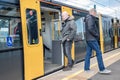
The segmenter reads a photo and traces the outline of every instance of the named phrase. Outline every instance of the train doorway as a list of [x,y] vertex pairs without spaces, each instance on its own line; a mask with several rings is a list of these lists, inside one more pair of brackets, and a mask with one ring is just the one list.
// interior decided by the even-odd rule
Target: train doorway
[[61,26],[61,22],[60,11],[55,9],[43,7],[41,7],[41,15],[42,31],[43,42],[44,50],[44,66],[45,74],[60,68],[64,65],[63,60],[63,55],[62,51],[60,38],[61,38],[60,32]]

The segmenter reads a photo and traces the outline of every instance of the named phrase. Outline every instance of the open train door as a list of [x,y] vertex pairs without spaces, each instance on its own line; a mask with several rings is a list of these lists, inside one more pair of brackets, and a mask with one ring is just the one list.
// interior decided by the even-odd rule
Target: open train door
[[21,13],[22,29],[23,38],[24,58],[24,74],[25,78],[23,79],[27,80],[31,80],[40,76],[44,74],[43,61],[43,45],[42,38],[40,34],[41,25],[41,21],[40,18],[41,20],[40,11],[40,6],[39,1],[35,0],[20,0],[20,7]]

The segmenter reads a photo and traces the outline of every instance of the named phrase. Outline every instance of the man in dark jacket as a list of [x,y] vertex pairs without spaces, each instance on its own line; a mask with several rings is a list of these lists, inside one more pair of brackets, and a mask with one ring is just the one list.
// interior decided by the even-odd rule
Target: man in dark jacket
[[87,49],[87,51],[85,59],[85,64],[84,69],[86,72],[90,71],[90,58],[92,54],[92,49],[96,51],[96,53],[99,69],[100,71],[98,72],[103,73],[105,74],[106,73],[111,73],[111,71],[106,69],[105,68],[102,57],[102,54],[98,43],[99,35],[98,26],[96,26],[95,20],[96,16],[95,18],[96,14],[96,10],[95,9],[91,9],[89,12],[89,15],[86,16],[85,21],[86,35]]
[[69,15],[66,11],[62,13],[62,18],[63,22],[62,27],[62,32],[61,30],[62,34],[62,38],[63,48],[64,53],[68,60],[68,64],[67,67],[64,68],[63,71],[71,70],[71,69],[73,65],[73,61],[71,55],[71,50],[74,37],[76,34],[76,30],[77,28],[75,23],[74,18],[73,16],[69,16]]

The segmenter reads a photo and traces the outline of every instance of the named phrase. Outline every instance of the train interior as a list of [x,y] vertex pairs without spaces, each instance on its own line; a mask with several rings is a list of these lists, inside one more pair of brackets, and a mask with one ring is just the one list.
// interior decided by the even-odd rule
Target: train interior
[[43,7],[41,7],[41,17],[42,23],[41,21],[42,25],[42,35],[43,39],[44,53],[44,67],[45,73],[47,73],[54,70],[59,68],[63,66],[63,55],[61,45],[60,38],[61,38],[60,34],[61,22],[60,11],[55,9]]

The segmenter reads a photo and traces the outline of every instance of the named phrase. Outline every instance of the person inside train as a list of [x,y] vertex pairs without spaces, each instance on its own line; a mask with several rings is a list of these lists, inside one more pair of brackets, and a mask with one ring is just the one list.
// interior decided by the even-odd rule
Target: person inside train
[[90,9],[89,13],[85,18],[85,23],[86,37],[87,48],[85,49],[87,49],[85,59],[84,71],[86,72],[90,72],[91,71],[90,68],[90,59],[92,54],[92,50],[95,50],[96,52],[97,62],[98,60],[99,73],[103,74],[101,73],[106,74],[111,73],[111,70],[108,70],[105,68],[102,56],[102,52],[101,51],[98,43],[99,37],[99,32],[97,27],[99,26],[96,26],[95,21],[96,15],[97,13],[95,9],[93,8],[91,9]]
[[20,41],[21,46],[22,44],[22,30],[21,21],[19,19],[17,25],[14,29],[14,33],[15,35],[19,35]]
[[74,17],[69,15],[68,12],[64,11],[62,14],[62,19],[63,21],[61,33],[62,33],[62,41],[64,54],[67,58],[68,59],[68,63],[67,66],[62,70],[64,71],[71,70],[73,66],[74,62],[72,59],[71,54],[71,50],[74,37],[76,35],[77,27],[74,20]]
[[29,41],[30,44],[34,44],[38,42],[38,37],[37,26],[37,22],[36,11],[34,10],[28,10],[27,19],[28,31],[29,37],[28,35]]

